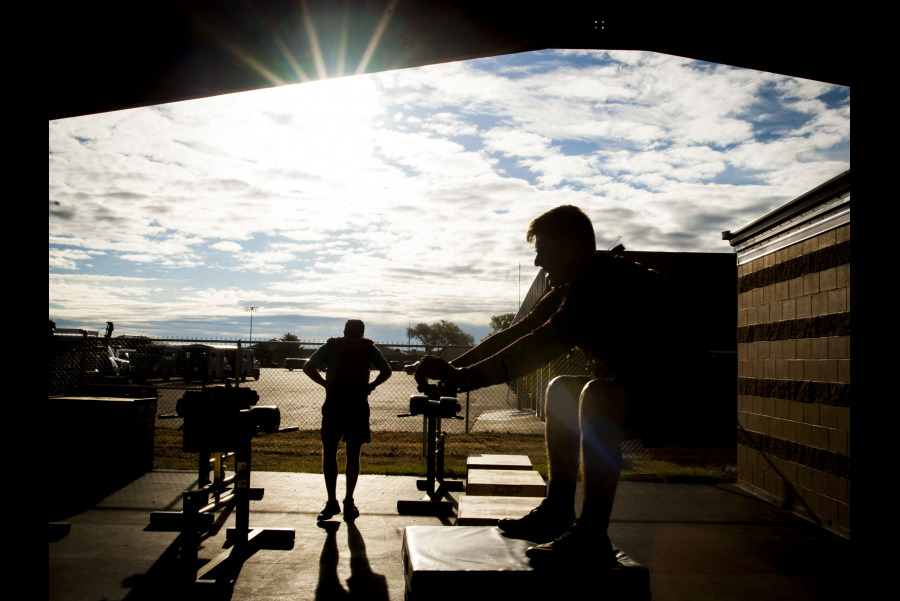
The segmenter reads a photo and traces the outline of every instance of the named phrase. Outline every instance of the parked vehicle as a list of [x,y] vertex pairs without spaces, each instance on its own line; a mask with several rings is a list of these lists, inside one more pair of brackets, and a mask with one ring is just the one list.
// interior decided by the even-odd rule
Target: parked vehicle
[[222,350],[230,366],[229,371],[229,376],[235,378],[240,377],[241,380],[245,380],[249,377],[259,380],[261,371],[259,361],[255,359],[253,349],[245,348],[241,348],[240,367],[240,374],[237,373],[238,365],[237,357],[238,353],[237,348],[230,347]]
[[302,369],[305,365],[307,359],[303,358],[286,358],[284,362],[284,366],[288,371],[292,371],[295,369]]
[[225,352],[231,347],[197,344],[183,346],[179,348],[177,357],[178,375],[186,381],[199,380],[204,382],[224,379],[227,375],[231,375],[232,369]]

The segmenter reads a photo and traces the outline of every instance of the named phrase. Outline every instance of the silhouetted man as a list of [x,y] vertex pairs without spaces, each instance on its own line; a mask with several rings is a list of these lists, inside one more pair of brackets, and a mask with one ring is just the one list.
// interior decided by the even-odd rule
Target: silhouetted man
[[[433,378],[466,391],[506,382],[530,373],[578,345],[594,363],[592,376],[559,376],[548,384],[546,399],[546,433],[549,468],[547,496],[537,508],[519,520],[501,520],[499,527],[509,536],[542,543],[526,550],[533,565],[611,564],[616,560],[606,531],[621,468],[621,448],[626,428],[639,422],[641,408],[649,397],[649,385],[659,376],[652,369],[658,364],[653,304],[660,278],[657,273],[607,252],[597,252],[592,221],[576,206],[560,206],[533,220],[526,233],[527,242],[535,242],[535,265],[544,269],[551,289],[524,318],[489,338],[450,363],[436,357],[423,358],[414,376],[420,385]],[[575,520],[574,503],[580,456],[584,482],[584,503],[581,515]]]
[[[371,441],[368,395],[391,376],[392,370],[382,354],[371,340],[364,338],[365,325],[361,320],[351,319],[346,322],[343,337],[330,339],[311,356],[302,369],[312,380],[326,389],[326,396],[322,409],[323,470],[328,498],[326,506],[318,516],[318,521],[327,520],[342,511],[336,496],[337,467],[337,450],[342,438],[346,446],[346,493],[343,506],[345,521],[352,521],[360,514],[353,497],[359,474],[361,445]],[[373,382],[369,382],[371,365],[380,371]],[[325,379],[320,375],[319,370],[325,368]]]

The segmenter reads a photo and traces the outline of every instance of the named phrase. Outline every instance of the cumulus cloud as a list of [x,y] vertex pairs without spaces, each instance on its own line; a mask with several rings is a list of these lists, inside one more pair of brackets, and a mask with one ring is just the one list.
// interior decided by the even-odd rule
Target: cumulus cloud
[[570,50],[492,58],[346,78],[50,122],[49,129],[50,296],[54,319],[124,319],[100,314],[112,310],[145,328],[194,317],[237,316],[245,304],[264,305],[269,315],[317,317],[372,315],[402,331],[408,321],[443,319],[487,324],[491,315],[516,310],[520,286],[527,288],[537,271],[523,231],[536,215],[559,204],[581,205],[595,221],[600,247],[622,234],[630,250],[731,252],[719,232],[743,225],[849,167],[849,89],[653,53]]

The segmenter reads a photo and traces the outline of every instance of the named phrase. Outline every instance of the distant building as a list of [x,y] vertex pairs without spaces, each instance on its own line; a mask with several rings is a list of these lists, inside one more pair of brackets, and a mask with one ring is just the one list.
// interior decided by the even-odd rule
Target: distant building
[[850,530],[850,440],[851,436],[850,351],[850,174],[849,170],[738,230],[722,233],[737,253],[738,273],[738,365],[737,408],[738,436],[738,482],[743,486],[848,537]]

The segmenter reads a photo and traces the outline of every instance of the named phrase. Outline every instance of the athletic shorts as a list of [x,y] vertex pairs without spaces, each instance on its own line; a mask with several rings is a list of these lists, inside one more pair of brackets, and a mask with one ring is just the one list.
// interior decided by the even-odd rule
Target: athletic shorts
[[326,399],[322,409],[322,420],[321,437],[324,442],[344,441],[353,444],[362,444],[371,442],[371,433],[369,421],[370,411],[367,399],[350,403],[337,400]]

